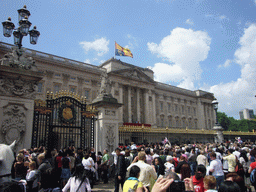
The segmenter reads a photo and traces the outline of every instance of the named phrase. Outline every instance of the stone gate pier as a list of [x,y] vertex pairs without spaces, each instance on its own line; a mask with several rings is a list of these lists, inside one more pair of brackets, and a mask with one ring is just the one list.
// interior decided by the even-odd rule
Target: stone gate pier
[[16,139],[16,150],[19,150],[23,148],[30,148],[31,144],[32,133],[32,129],[34,106],[34,101],[38,83],[43,77],[42,73],[38,72],[34,62],[33,58],[26,55],[25,49],[21,48],[13,47],[11,52],[6,54],[0,61],[0,143],[10,144]]

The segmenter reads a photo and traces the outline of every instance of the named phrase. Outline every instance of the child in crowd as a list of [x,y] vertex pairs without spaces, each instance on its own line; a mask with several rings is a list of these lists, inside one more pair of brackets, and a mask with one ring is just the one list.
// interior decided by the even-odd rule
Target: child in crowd
[[29,164],[29,169],[26,176],[27,186],[27,192],[37,192],[38,190],[38,178],[34,179],[36,180],[30,181],[30,180],[36,173],[37,172],[36,167],[36,163],[35,161],[31,161]]
[[215,177],[211,175],[207,175],[209,176],[205,176],[203,181],[204,183],[204,187],[206,191],[207,192],[217,192],[216,188],[216,184],[217,182]]

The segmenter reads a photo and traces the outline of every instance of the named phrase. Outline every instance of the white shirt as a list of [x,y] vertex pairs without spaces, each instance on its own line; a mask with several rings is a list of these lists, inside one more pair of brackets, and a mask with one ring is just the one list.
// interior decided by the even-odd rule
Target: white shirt
[[166,169],[165,170],[166,173],[168,170],[173,171],[173,169],[175,169],[174,165],[172,163],[168,162],[167,161],[164,165]]
[[159,155],[155,153],[152,157],[153,157],[154,160],[156,157],[159,157]]
[[61,190],[64,192],[68,192],[68,189],[70,189],[70,192],[76,192],[79,186],[81,187],[79,189],[78,192],[85,192],[85,187],[87,190],[87,192],[91,192],[91,187],[88,179],[87,177],[81,186],[80,185],[81,181],[79,179],[75,179],[75,177],[71,177],[68,181],[64,188]]
[[86,170],[90,170],[94,172],[95,172],[94,166],[94,162],[92,158],[90,157],[86,159],[84,159],[83,158],[82,163],[84,167]]
[[214,171],[212,173],[213,176],[222,176],[224,175],[222,163],[219,159],[214,159],[216,160],[212,160],[210,163],[209,169],[214,169]]
[[237,158],[238,160],[240,156],[240,152],[238,151],[234,151],[233,153]]
[[[28,172],[26,176],[26,180],[28,180],[32,178],[33,176],[34,178],[34,174],[35,175],[37,171],[36,170],[32,170]],[[38,178],[36,178],[33,183],[32,188],[34,188],[38,186]]]
[[131,164],[127,169],[127,171],[130,171],[131,167],[135,165],[137,165],[140,169],[140,175],[138,179],[138,180],[142,182],[145,187],[151,186],[150,185],[150,177],[151,177],[155,180],[157,179],[157,175],[153,168],[148,164],[143,161],[139,160],[138,162],[134,163]]

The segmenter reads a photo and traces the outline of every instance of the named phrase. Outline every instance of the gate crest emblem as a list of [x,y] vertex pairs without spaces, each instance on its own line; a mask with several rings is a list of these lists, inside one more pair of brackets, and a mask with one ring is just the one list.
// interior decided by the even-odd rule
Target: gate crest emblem
[[59,115],[59,119],[61,123],[70,124],[74,123],[74,122],[76,119],[76,115],[77,113],[75,109],[73,104],[68,100],[68,101],[65,102],[67,103],[62,104],[60,108],[59,109],[58,113]]

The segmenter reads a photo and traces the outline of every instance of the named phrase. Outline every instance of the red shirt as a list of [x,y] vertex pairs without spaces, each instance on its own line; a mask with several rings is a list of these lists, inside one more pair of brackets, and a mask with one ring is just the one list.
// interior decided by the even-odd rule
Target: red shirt
[[250,166],[252,169],[252,170],[256,168],[256,162],[252,162],[250,165]]
[[56,161],[58,164],[58,168],[61,168],[62,166],[62,156],[58,156],[56,157]]
[[194,186],[194,188],[195,192],[204,192],[205,191],[204,186],[203,180],[204,178],[203,177],[198,180],[197,180],[195,176],[193,176],[192,179]]

